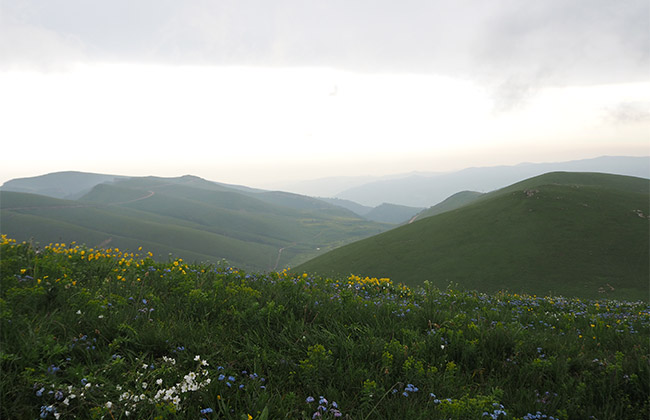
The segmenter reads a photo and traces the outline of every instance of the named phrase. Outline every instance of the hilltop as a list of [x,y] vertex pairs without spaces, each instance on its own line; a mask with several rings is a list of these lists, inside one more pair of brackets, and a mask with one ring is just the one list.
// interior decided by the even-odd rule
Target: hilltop
[[585,297],[607,297],[648,300],[649,256],[648,236],[650,181],[646,179],[597,173],[569,173],[557,172],[534,177],[488,194],[473,197],[468,204],[339,248],[300,265],[296,269],[325,274],[358,274],[389,278],[411,285],[422,284],[426,279],[442,289],[451,283],[463,288],[489,292],[500,290]]

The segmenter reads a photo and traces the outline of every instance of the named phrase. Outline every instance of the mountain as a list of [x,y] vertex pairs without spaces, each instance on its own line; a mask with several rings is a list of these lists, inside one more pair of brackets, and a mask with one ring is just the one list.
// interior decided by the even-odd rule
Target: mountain
[[416,215],[424,209],[387,203],[384,203],[374,208],[364,216],[366,219],[386,223],[399,224],[408,222]]
[[97,184],[111,182],[126,178],[123,176],[89,173],[72,171],[54,173],[33,177],[13,179],[4,183],[0,190],[5,191],[21,192],[42,195],[50,197],[66,199],[75,199],[91,189]]
[[[110,183],[99,183],[77,200],[69,200],[22,192],[0,190],[0,230],[16,240],[34,240],[42,244],[75,241],[93,247],[117,247],[128,250],[134,250],[141,246],[153,251],[160,259],[170,254],[191,261],[218,261],[224,258],[232,264],[245,269],[270,270],[294,265],[327,250],[387,230],[390,225],[367,221],[349,210],[312,198],[289,193],[266,191],[215,183],[191,175],[177,178],[142,177],[110,178]],[[66,192],[79,194],[84,186],[103,178],[92,175],[86,182],[78,182],[75,188],[69,187]],[[48,175],[35,180],[40,188],[48,183]],[[51,174],[55,179],[59,174]]]
[[514,293],[558,294],[581,297],[608,297],[632,300],[648,300],[650,201],[650,179],[595,173],[577,173],[557,172],[538,176],[481,196],[468,204],[339,248],[300,265],[295,269],[324,274],[353,274],[388,278],[411,286],[427,280],[440,287],[456,284],[463,288],[492,292],[506,289]]
[[354,201],[363,205],[373,207],[385,202],[415,207],[429,207],[460,191],[468,190],[482,192],[488,192],[531,177],[554,171],[589,172],[598,172],[646,178],[650,178],[650,157],[615,157],[606,156],[598,158],[554,163],[523,163],[518,165],[476,168],[470,168],[455,172],[440,174],[417,174],[375,181],[341,191],[334,197]]
[[368,220],[386,223],[397,224],[408,222],[415,216],[426,210],[416,207],[403,206],[387,203],[383,203],[375,207],[364,206],[353,201],[335,198],[318,198],[321,200],[350,210]]

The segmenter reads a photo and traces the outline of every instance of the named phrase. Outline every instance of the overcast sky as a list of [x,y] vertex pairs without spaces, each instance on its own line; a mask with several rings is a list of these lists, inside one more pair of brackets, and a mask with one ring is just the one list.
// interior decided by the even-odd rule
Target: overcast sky
[[606,155],[650,155],[650,3],[646,0],[548,0],[542,1],[502,0],[423,0],[231,1],[114,0],[94,3],[86,0],[0,0],[0,135],[3,151],[0,181],[62,170],[77,170],[128,175],[197,175],[211,180],[265,187],[283,180],[309,179],[335,175],[375,175],[415,171],[445,171],[466,167],[578,159]]

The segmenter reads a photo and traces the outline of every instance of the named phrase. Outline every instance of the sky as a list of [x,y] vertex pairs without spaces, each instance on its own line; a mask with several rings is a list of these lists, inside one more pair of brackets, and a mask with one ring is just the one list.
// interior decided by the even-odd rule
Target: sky
[[650,156],[650,3],[646,0],[546,0],[540,3],[515,0],[401,0],[220,0],[113,0],[105,3],[82,0],[0,0],[0,136],[2,147],[0,184],[10,179],[67,170],[126,175],[177,176],[191,174],[215,181],[265,188],[321,177],[452,171],[468,167],[584,159],[605,155]]

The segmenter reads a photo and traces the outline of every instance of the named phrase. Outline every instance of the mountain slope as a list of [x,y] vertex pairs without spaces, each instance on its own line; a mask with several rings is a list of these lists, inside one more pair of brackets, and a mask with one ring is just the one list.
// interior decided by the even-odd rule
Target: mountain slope
[[99,184],[78,200],[63,200],[32,194],[0,191],[1,225],[2,232],[18,240],[35,240],[41,243],[74,241],[92,246],[106,245],[133,250],[140,246],[145,246],[161,258],[170,253],[188,260],[217,261],[225,258],[232,264],[245,269],[270,270],[296,264],[327,250],[386,230],[389,226],[367,221],[348,210],[309,197],[241,188],[233,188],[194,177],[186,176],[178,178],[129,178],[110,183]]
[[575,173],[553,173],[532,178],[486,195],[468,205],[400,227],[384,233],[340,248],[300,265],[296,269],[314,272],[383,276],[408,284],[417,284],[427,280],[444,288],[451,282],[467,288],[493,292],[501,289],[540,294],[552,293],[583,297],[605,296],[630,299],[648,299],[649,253],[648,238],[650,181],[638,178],[601,174]]

